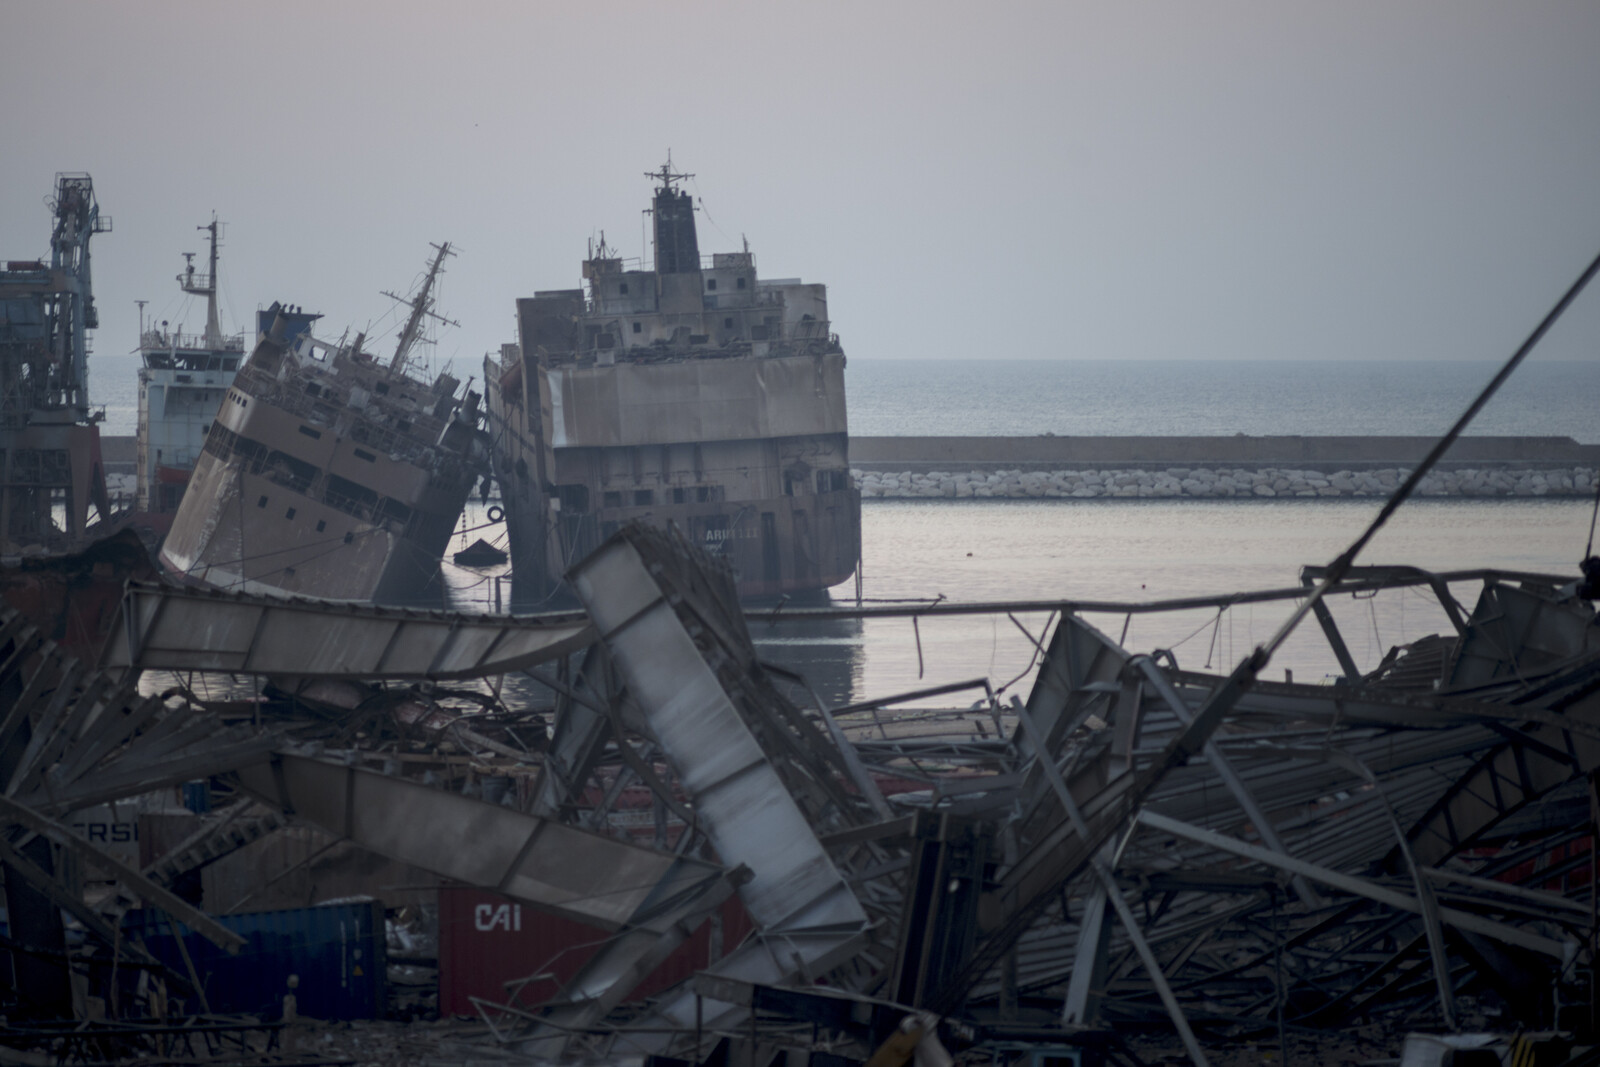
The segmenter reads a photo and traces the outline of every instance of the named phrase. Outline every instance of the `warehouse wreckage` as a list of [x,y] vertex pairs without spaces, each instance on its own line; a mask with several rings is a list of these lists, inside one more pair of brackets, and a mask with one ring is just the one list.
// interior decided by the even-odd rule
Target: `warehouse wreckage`
[[[119,913],[139,897],[224,948],[239,937],[168,888],[179,874],[237,846],[240,814],[315,827],[364,849],[610,932],[604,944],[550,1001],[478,1002],[494,1040],[534,1062],[628,1062],[653,1057],[766,1065],[781,1051],[819,1063],[900,1061],[938,1046],[993,1055],[1121,1055],[1121,1034],[1165,1026],[1198,1064],[1221,1042],[1274,1041],[1377,1023],[1455,1029],[1486,1004],[1523,1027],[1593,1028],[1594,894],[1544,888],[1589,879],[1594,770],[1600,765],[1600,628],[1581,584],[1556,576],[1487,571],[1435,575],[1407,568],[1350,568],[1326,592],[1342,596],[1434,592],[1452,631],[1394,651],[1374,672],[1360,673],[1322,600],[1316,616],[1345,675],[1336,686],[1239,681],[1123,649],[1083,615],[1292,601],[1306,588],[1147,604],[1060,604],[1027,699],[1003,703],[982,679],[934,688],[982,690],[982,698],[959,723],[909,707],[928,691],[829,709],[798,675],[759,663],[726,567],[666,532],[628,526],[571,572],[583,613],[506,619],[127,584],[94,665],[49,639],[64,632],[10,609],[0,624],[3,854],[16,988],[41,994],[66,986],[60,911],[86,930],[86,952],[153,969],[163,965],[119,934]],[[448,735],[465,751],[527,768],[529,788],[494,804],[421,778],[380,747],[374,722],[415,723],[428,686],[522,671],[555,694],[543,746],[495,730],[496,715],[453,718]],[[117,860],[70,829],[70,812],[212,776],[237,790],[180,849],[145,869]],[[170,670],[297,678],[301,687],[361,681],[368,697],[317,742],[290,722],[229,718],[185,694],[141,694],[140,673]],[[686,982],[642,1003],[628,1003],[639,983],[735,895],[755,930]],[[648,789],[656,836],[642,844],[616,817],[625,790]],[[89,904],[66,856],[104,871],[120,890]],[[849,611],[914,616],[1042,607],[944,604]],[[0,1043],[38,1047],[50,1031],[13,1024]],[[1462,611],[1450,589],[1479,581],[1477,606]],[[168,971],[175,998],[199,979]]]

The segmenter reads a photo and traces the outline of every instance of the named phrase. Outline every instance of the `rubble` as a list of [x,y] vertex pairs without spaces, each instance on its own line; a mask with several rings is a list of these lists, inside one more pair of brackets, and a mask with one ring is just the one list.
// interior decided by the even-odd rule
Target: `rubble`
[[[909,1018],[908,1041],[937,1038],[959,1058],[1013,1058],[1020,1049],[1066,1047],[1093,1059],[1237,1062],[1239,1047],[1298,1057],[1314,1044],[1354,1059],[1397,1050],[1404,1030],[1518,1023],[1591,1033],[1591,776],[1600,762],[1600,635],[1593,609],[1562,576],[1352,569],[1332,595],[1439,595],[1452,631],[1358,666],[1329,616],[1319,622],[1346,674],[1337,686],[1256,682],[1212,714],[1227,679],[1123,648],[1068,607],[1048,636],[1028,699],[1003,704],[983,678],[930,686],[975,704],[952,714],[894,693],[830,709],[795,675],[759,662],[725,567],[666,533],[628,526],[572,573],[584,614],[506,619],[202,592],[129,581],[95,670],[63,654],[15,611],[0,620],[5,737],[24,737],[0,811],[32,843],[8,845],[7,902],[39,892],[72,912],[85,934],[6,942],[9,951],[65,960],[92,985],[112,958],[161,978],[115,1009],[121,1019],[149,1018],[160,987],[167,1011],[192,1009],[203,978],[146,956],[118,932],[136,900],[157,901],[199,929],[210,920],[165,889],[193,870],[221,870],[279,834],[316,832],[320,848],[362,848],[436,879],[495,889],[526,909],[583,919],[604,940],[598,952],[541,1000],[477,998],[475,1028],[378,1025],[320,1028],[307,1049],[360,1062],[642,1062],[648,1057],[755,1062],[784,1050],[820,1063],[865,1061]],[[210,780],[209,810],[140,870],[118,863],[62,825],[69,811]],[[631,992],[736,895],[754,928],[741,944],[713,935],[698,974],[641,1002]],[[435,936],[406,904],[410,958],[388,968],[390,1012],[413,1019],[437,1002]],[[201,700],[193,684],[142,695],[136,678],[197,669],[265,672],[246,699]],[[917,616],[1009,606],[921,604],[833,611]],[[500,676],[521,670],[548,700],[509,703]],[[11,1026],[0,1045],[41,1048],[36,1032]],[[1471,612],[1454,603],[1464,581],[1481,584]],[[1253,604],[1304,596],[1294,588],[1251,594]],[[817,615],[791,607],[764,626]]]

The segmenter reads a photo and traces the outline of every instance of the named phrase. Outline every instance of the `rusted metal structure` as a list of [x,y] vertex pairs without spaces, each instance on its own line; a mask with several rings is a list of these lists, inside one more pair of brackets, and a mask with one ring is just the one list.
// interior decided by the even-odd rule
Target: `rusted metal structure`
[[543,291],[518,302],[519,342],[484,364],[496,476],[505,502],[517,605],[541,605],[556,591],[566,571],[626,522],[675,523],[693,542],[732,561],[742,596],[826,589],[851,577],[860,552],[859,492],[850,484],[843,351],[830,329],[824,285],[759,279],[750,250],[701,257],[692,199],[669,163],[653,174],[654,267],[631,266],[602,240],[583,264],[584,289]]
[[81,546],[94,514],[102,521],[110,515],[100,454],[98,425],[88,397],[89,331],[98,326],[90,268],[91,236],[111,230],[111,219],[101,215],[89,174],[58,174],[51,206],[54,218],[49,260],[6,260],[0,268],[0,549],[9,553],[32,547],[58,552]]

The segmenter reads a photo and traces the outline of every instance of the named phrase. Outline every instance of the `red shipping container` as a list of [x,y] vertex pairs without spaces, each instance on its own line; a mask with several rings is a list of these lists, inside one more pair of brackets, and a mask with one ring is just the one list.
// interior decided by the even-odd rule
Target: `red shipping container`
[[[442,886],[439,890],[439,1010],[442,1015],[477,1015],[472,996],[496,1003],[511,1003],[505,983],[538,975],[548,976],[524,984],[514,1004],[531,1009],[557,995],[563,986],[609,939],[606,930],[538,911],[534,907],[490,891],[464,886]],[[712,921],[708,921],[642,982],[629,999],[640,1001],[682,981],[711,964]],[[754,927],[736,895],[721,907],[721,956],[732,952]]]

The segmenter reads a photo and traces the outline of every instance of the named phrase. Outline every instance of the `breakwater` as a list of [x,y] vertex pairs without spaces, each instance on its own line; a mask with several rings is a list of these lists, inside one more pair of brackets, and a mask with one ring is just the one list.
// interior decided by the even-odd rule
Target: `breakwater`
[[[1414,467],[1427,455],[1438,439],[1430,436],[1268,436],[1239,434],[1227,436],[959,436],[851,437],[851,466],[864,471],[899,472],[1133,470],[1154,473],[1172,468],[1310,471],[1323,474]],[[1517,468],[1526,470],[1600,467],[1600,444],[1583,444],[1564,436],[1466,436],[1456,441],[1440,462],[1439,470]]]
[[[1405,467],[1329,471],[1289,468],[1172,467],[1158,470],[1126,469],[921,471],[891,472],[852,470],[853,478],[864,499],[1017,499],[1040,498],[1075,499],[1108,498],[1261,498],[1387,497],[1412,472]],[[1429,472],[1416,490],[1422,497],[1583,497],[1593,495],[1600,474],[1594,466],[1546,468],[1458,468]]]

